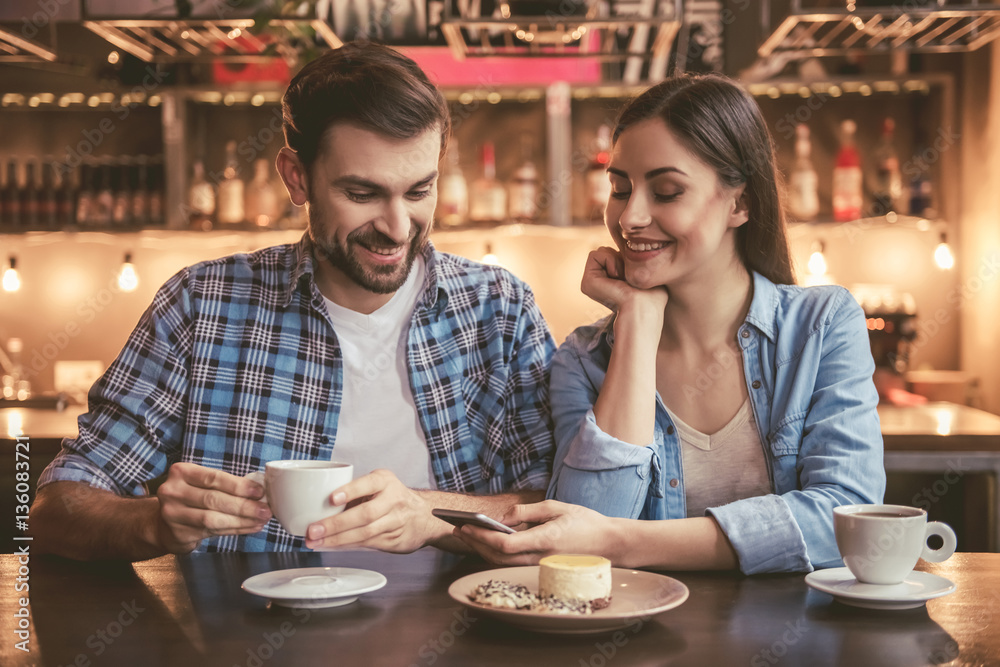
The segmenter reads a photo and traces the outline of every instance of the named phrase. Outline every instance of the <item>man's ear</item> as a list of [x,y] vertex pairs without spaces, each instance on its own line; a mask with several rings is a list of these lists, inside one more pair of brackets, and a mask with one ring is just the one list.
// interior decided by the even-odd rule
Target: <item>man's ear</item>
[[293,204],[297,206],[304,206],[309,198],[309,181],[306,169],[296,152],[286,146],[281,148],[276,159],[276,168]]
[[746,185],[744,184],[734,194],[734,198],[733,209],[730,215],[730,227],[735,228],[741,226],[747,222],[749,217],[749,197],[746,191]]

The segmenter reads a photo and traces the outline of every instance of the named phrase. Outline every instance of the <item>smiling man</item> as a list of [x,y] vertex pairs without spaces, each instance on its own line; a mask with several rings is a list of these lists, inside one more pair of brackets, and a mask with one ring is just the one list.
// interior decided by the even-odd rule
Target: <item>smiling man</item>
[[[31,517],[36,549],[76,558],[149,558],[168,552],[356,547],[406,552],[428,545],[456,547],[451,526],[430,515],[433,507],[481,511],[498,517],[515,504],[540,499],[548,483],[553,447],[546,381],[554,344],[529,288],[506,271],[437,252],[428,239],[433,222],[438,164],[451,129],[446,101],[415,63],[385,46],[350,43],[311,62],[291,82],[283,100],[285,144],[276,165],[294,204],[308,207],[309,229],[300,242],[186,267],[162,286],[120,355],[89,393],[89,412],[80,419],[80,436],[64,442],[62,454],[43,472]],[[333,504],[348,506],[344,512],[310,526],[305,539],[291,536],[272,518],[260,486],[249,476],[274,459],[342,460],[354,464],[356,479],[333,493]],[[162,481],[155,495],[146,492],[153,481]]]

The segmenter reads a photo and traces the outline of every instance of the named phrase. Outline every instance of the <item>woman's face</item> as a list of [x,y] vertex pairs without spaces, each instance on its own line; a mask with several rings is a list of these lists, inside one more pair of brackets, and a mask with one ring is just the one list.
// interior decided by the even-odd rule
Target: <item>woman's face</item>
[[724,186],[713,169],[687,149],[659,118],[639,122],[622,132],[612,150],[608,168],[612,191],[606,210],[606,223],[622,254],[627,282],[638,288],[674,285],[718,274],[739,261],[735,244],[735,229],[747,221],[747,210],[741,197],[743,189]]

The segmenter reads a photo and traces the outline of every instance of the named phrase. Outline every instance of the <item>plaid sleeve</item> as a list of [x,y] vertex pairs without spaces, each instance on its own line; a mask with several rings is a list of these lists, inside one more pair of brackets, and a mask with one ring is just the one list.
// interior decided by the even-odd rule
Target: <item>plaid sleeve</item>
[[548,391],[548,375],[556,345],[536,303],[533,294],[528,285],[522,285],[519,315],[516,320],[511,348],[510,369],[503,402],[506,407],[502,427],[502,457],[505,463],[504,490],[545,490],[549,482],[554,452],[553,430]]
[[[152,303],[142,316],[119,355],[91,389],[88,396],[89,411],[79,418],[79,437],[63,441],[63,451],[45,472],[44,482],[64,481],[84,481],[96,487],[107,488],[121,495],[145,495],[147,482],[163,474],[171,462],[179,459],[183,434],[191,340],[191,301],[188,269],[170,279],[156,294]],[[85,474],[88,468],[93,468],[93,474]]]

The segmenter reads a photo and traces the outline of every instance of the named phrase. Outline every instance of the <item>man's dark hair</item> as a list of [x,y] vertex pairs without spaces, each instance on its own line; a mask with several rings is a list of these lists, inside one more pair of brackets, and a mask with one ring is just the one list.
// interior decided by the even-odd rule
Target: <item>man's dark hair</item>
[[283,127],[286,145],[295,151],[308,170],[313,164],[321,148],[324,134],[334,123],[347,121],[387,136],[400,139],[412,138],[429,129],[438,128],[442,131],[441,155],[445,151],[450,131],[450,114],[444,97],[414,61],[386,46],[371,42],[348,42],[341,47],[326,53],[308,64],[292,79],[282,99]]

